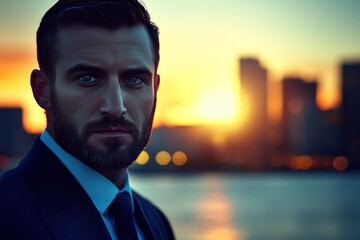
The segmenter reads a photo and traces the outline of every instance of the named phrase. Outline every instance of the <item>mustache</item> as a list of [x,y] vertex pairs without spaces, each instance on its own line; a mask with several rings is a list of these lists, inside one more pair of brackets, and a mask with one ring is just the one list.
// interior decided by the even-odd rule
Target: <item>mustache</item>
[[120,128],[124,129],[130,133],[133,134],[138,132],[136,125],[132,122],[128,120],[123,117],[120,117],[115,119],[107,118],[105,117],[98,121],[94,121],[90,122],[84,127],[83,132],[84,135],[87,136],[91,135],[92,133],[103,129],[110,128]]

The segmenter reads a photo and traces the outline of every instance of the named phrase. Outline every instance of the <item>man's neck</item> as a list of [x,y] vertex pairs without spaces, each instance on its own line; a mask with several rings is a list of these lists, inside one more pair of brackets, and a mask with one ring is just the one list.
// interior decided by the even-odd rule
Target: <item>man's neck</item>
[[127,168],[122,168],[120,169],[115,169],[97,170],[97,171],[108,179],[115,185],[120,189],[123,187],[126,177]]
[[[114,169],[94,169],[93,167],[89,166],[112,182],[115,185],[120,189],[122,188],[125,182],[127,169],[126,168]],[[51,130],[53,129],[48,126],[46,128],[50,136],[55,140],[53,131]]]

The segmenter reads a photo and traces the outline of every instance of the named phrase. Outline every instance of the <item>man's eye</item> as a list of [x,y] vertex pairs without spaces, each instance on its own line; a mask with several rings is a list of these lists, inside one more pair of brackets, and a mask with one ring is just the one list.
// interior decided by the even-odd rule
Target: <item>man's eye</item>
[[78,81],[82,84],[86,85],[90,85],[95,83],[99,81],[98,78],[94,77],[96,76],[88,75],[80,75],[82,76],[78,77]]
[[123,81],[125,82],[122,82],[126,85],[133,87],[138,87],[142,86],[143,83],[144,85],[144,80],[138,77],[132,77],[130,78],[129,78]]

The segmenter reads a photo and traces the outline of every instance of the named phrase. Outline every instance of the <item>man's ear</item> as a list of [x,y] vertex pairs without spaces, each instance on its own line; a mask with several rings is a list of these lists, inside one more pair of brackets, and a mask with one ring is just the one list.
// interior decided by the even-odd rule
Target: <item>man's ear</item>
[[31,76],[31,84],[33,95],[36,101],[41,108],[45,109],[49,108],[51,104],[50,97],[49,80],[47,75],[43,72],[36,69],[32,71]]
[[160,75],[158,74],[156,74],[154,82],[155,93],[157,93],[160,83]]

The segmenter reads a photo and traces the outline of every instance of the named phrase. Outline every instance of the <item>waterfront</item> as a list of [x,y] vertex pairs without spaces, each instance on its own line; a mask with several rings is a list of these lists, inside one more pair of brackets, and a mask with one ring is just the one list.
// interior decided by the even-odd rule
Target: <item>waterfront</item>
[[234,174],[217,174],[168,175],[148,175],[132,174],[131,181],[133,187],[161,207],[173,223],[178,240],[290,240],[304,239],[311,240],[350,240],[360,239],[360,173],[264,173],[252,174],[248,173]]

